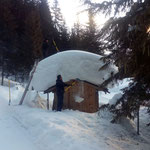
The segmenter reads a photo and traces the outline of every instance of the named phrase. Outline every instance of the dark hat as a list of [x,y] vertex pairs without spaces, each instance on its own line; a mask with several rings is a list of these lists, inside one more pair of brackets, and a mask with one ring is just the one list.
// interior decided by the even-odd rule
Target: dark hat
[[57,79],[60,79],[61,77],[61,75],[57,75]]

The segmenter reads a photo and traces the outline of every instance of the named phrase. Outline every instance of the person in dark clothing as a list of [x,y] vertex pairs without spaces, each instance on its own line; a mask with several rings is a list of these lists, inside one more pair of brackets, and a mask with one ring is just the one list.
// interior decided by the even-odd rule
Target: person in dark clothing
[[58,75],[57,77],[56,84],[56,88],[57,102],[57,111],[61,111],[61,110],[63,106],[64,91],[64,87],[66,86],[70,86],[69,85],[63,82],[61,75]]
[[47,39],[45,40],[44,41],[42,47],[43,58],[46,58],[48,56],[49,42]]

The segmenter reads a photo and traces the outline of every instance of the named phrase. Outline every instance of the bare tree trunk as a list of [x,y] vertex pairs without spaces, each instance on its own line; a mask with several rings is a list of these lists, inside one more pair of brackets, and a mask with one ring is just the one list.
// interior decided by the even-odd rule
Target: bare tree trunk
[[2,65],[2,74],[1,72],[2,76],[1,84],[3,87],[4,83],[4,69]]

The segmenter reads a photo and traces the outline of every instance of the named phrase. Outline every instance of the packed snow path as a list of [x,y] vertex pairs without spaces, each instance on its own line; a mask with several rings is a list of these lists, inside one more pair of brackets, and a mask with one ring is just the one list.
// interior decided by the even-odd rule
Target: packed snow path
[[132,149],[139,150],[150,150],[150,142],[148,141],[150,136],[147,136],[147,140],[141,136],[137,136],[136,131],[133,127],[130,126],[130,122],[126,121],[126,128],[119,124],[114,124],[110,123],[111,118],[112,114],[106,111],[102,112],[100,116],[96,113],[92,114],[85,113],[77,111],[65,110],[61,112],[55,112],[34,108],[29,108],[26,106],[22,106],[20,107],[16,107],[15,110],[18,118],[26,128],[28,128],[29,133],[32,135],[34,143],[40,150],[134,150]]
[[30,140],[31,140],[29,135],[28,134],[26,130],[22,125],[13,115],[13,113],[10,107],[12,106],[8,106],[8,101],[6,101],[6,99],[8,94],[7,90],[3,90],[1,86],[0,88],[1,93],[0,98],[0,150],[37,150]]

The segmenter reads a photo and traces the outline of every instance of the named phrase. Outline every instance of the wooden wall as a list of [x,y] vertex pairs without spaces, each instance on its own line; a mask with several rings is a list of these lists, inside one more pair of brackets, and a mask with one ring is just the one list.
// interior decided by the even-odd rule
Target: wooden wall
[[[90,113],[97,112],[98,110],[99,105],[98,100],[98,90],[91,85],[91,84],[81,81],[76,81],[75,85],[70,88],[70,89],[65,92],[64,97],[64,104],[63,109],[70,109],[77,110]],[[54,94],[54,98],[53,109],[56,110],[57,106],[57,99],[55,91]],[[84,100],[80,102],[76,102],[79,101],[82,100]]]

